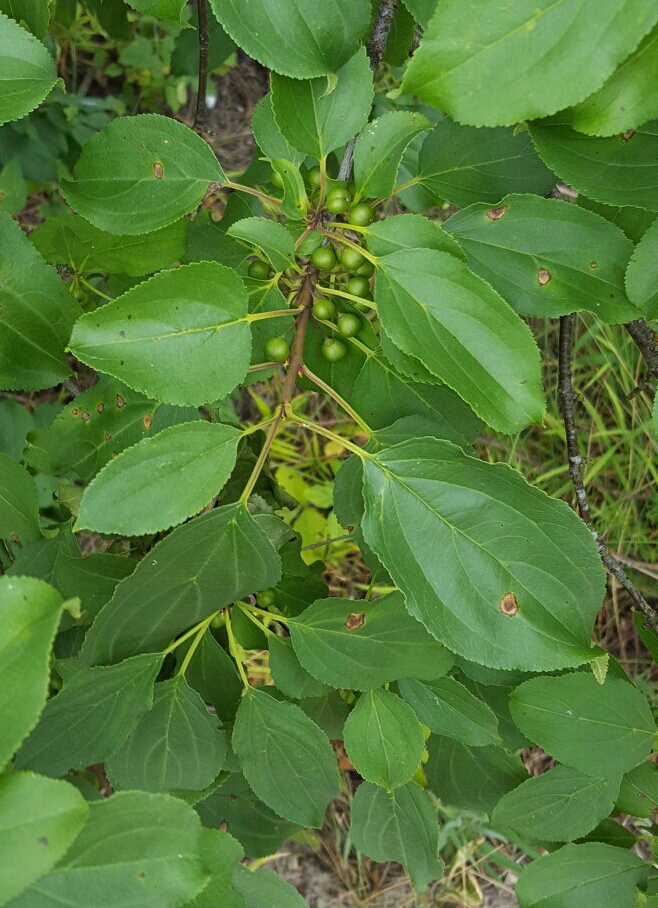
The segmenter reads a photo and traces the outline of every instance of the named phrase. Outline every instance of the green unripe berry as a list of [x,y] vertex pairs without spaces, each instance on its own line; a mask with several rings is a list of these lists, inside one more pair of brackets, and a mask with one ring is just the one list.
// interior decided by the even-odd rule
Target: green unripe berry
[[251,278],[262,281],[267,280],[270,276],[270,268],[267,263],[262,260],[258,259],[251,262],[248,269],[248,274]]
[[374,212],[370,205],[363,203],[359,203],[351,208],[348,219],[348,222],[357,226],[367,226],[374,220]]
[[375,271],[375,265],[370,261],[366,260],[363,265],[362,265],[356,269],[356,275],[361,276],[368,278],[372,277]]
[[280,188],[284,188],[284,183],[283,178],[276,170],[272,169],[270,175],[270,181],[275,187]]
[[276,592],[272,589],[266,589],[266,590],[259,592],[256,597],[257,602],[259,607],[266,609],[271,608],[276,603]]
[[288,342],[282,337],[276,337],[268,340],[264,346],[264,351],[267,361],[281,363],[285,362],[288,358],[290,350]]
[[315,302],[312,309],[312,313],[316,319],[327,321],[332,319],[335,315],[336,309],[334,303],[328,299],[320,299]]
[[338,319],[337,326],[340,334],[347,338],[353,337],[361,330],[361,321],[359,317],[351,313],[344,313]]
[[311,258],[311,262],[315,268],[321,271],[330,271],[336,266],[336,257],[334,251],[330,246],[322,246],[313,251]]
[[351,202],[351,196],[347,190],[342,188],[337,188],[330,191],[328,194],[325,205],[328,211],[335,214],[339,214],[342,213],[348,209]]
[[347,353],[347,347],[339,338],[328,338],[323,341],[321,349],[322,354],[327,361],[334,363],[343,359]]
[[350,247],[345,247],[340,254],[341,262],[348,271],[352,272],[356,272],[359,267],[366,261],[365,257],[357,250]]
[[308,182],[311,187],[315,188],[319,188],[321,184],[321,179],[322,179],[320,167],[316,166],[309,170],[308,175]]
[[370,298],[370,285],[368,279],[358,275],[351,278],[346,285],[346,289],[348,293],[354,296],[367,299]]

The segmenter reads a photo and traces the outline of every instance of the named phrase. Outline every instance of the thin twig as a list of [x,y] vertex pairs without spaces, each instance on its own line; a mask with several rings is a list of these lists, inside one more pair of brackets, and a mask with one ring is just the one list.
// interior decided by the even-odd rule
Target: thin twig
[[602,561],[609,574],[614,577],[630,596],[633,604],[643,612],[647,624],[658,634],[658,613],[652,608],[632,582],[599,534],[594,524],[585,487],[582,467],[583,463],[579,448],[575,416],[575,406],[576,398],[573,388],[571,368],[571,356],[575,315],[560,316],[559,354],[558,369],[558,397],[564,420],[570,477],[575,491],[579,511],[581,517],[591,533]]
[[208,76],[208,53],[209,37],[207,0],[197,0],[198,25],[199,37],[199,66],[196,105],[193,129],[200,134],[205,131],[206,101]]
[[648,368],[648,374],[649,382],[639,386],[638,391],[645,390],[649,390],[651,380],[658,380],[658,336],[649,326],[644,319],[637,319],[626,324],[625,327],[631,337],[637,346]]
[[389,34],[398,4],[398,0],[383,0],[380,6],[379,11],[372,30],[371,36],[366,46],[367,52],[371,63],[371,67],[376,70],[382,59],[384,54]]

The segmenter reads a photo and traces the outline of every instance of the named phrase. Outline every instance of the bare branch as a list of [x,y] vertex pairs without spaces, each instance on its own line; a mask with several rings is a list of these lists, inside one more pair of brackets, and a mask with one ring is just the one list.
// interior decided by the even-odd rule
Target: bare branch
[[579,449],[575,416],[576,397],[574,393],[571,370],[571,356],[575,316],[573,314],[560,317],[559,357],[558,368],[559,377],[558,386],[558,397],[564,420],[570,477],[575,491],[580,515],[593,536],[599,554],[606,569],[628,593],[634,605],[643,612],[647,624],[658,634],[658,613],[644,598],[637,588],[628,577],[599,534],[594,524],[585,487],[582,467],[583,462]]
[[[629,334],[636,344],[648,368],[648,380],[658,380],[658,336],[649,326],[644,319],[637,319],[626,324],[625,327]],[[638,390],[645,390],[641,385]]]
[[193,129],[200,134],[205,131],[206,101],[208,74],[208,50],[209,40],[207,0],[197,0],[198,25],[199,37],[199,67],[196,105]]

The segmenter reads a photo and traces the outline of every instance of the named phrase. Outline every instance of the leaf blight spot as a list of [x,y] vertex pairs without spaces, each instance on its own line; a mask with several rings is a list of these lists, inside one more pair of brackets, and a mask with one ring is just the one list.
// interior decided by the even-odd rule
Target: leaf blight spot
[[346,628],[351,631],[359,629],[364,626],[365,620],[365,613],[351,613],[347,618],[344,623]]
[[502,596],[499,604],[499,608],[502,614],[508,617],[512,617],[517,614],[519,607],[514,593],[508,592]]

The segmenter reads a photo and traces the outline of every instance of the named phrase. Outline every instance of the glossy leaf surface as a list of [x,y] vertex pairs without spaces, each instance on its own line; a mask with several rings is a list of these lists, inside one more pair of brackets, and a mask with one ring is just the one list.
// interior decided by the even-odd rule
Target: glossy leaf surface
[[170,404],[196,406],[216,400],[226,395],[244,378],[250,361],[251,337],[247,317],[247,294],[243,281],[230,269],[216,263],[205,262],[186,265],[175,270],[161,272],[95,312],[86,313],[76,324],[70,342],[70,348],[79,359],[98,371],[107,373],[146,395]]
[[235,462],[240,432],[231,426],[198,421],[168,428],[152,438],[145,439],[122,453],[104,467],[84,493],[75,529],[92,529],[100,532],[135,536],[167,529],[198,512],[216,496],[229,478]]
[[[281,571],[279,556],[256,521],[240,503],[218,507],[176,529],[156,545],[130,576],[118,586],[112,599],[101,612],[88,633],[82,651],[82,657],[89,663],[112,663],[145,650],[155,651],[168,645],[175,636],[219,609],[250,593],[276,585]],[[241,567],[234,572],[226,569],[230,563]]]
[[317,827],[322,825],[326,808],[331,800],[338,795],[338,774],[335,756],[327,737],[297,706],[276,700],[268,694],[252,688],[246,692],[238,710],[232,738],[232,744],[246,779],[259,797],[279,815],[299,825]]
[[[446,441],[415,438],[371,456],[364,463],[365,516],[362,526],[365,538],[407,597],[407,606],[446,647],[472,661],[499,668],[549,669],[574,665],[590,659],[590,630],[601,603],[603,573],[590,535],[576,515],[564,503],[550,499],[506,466],[486,464]],[[566,562],[562,550],[568,537],[572,558]]]

